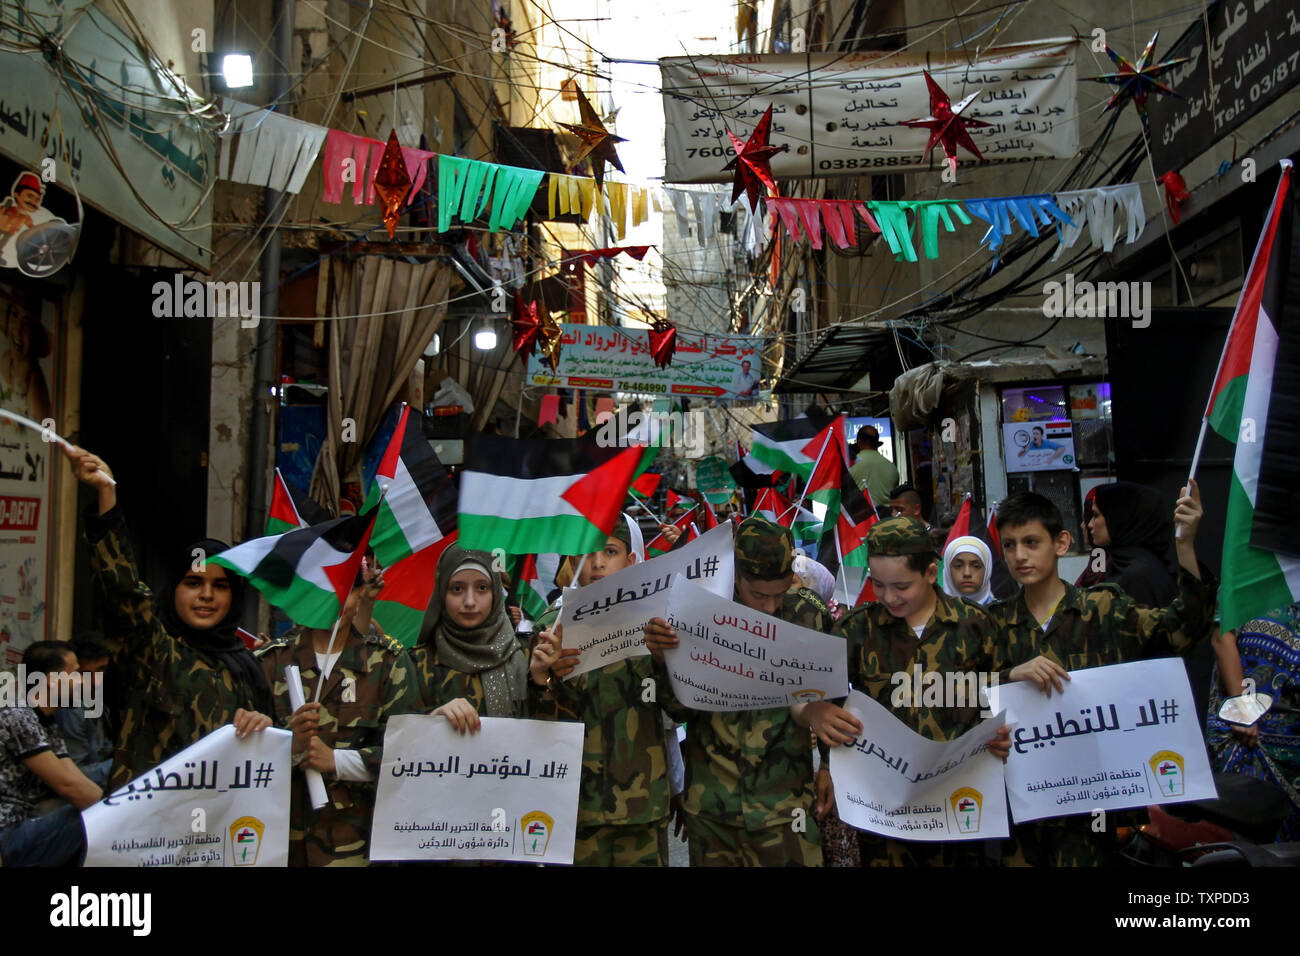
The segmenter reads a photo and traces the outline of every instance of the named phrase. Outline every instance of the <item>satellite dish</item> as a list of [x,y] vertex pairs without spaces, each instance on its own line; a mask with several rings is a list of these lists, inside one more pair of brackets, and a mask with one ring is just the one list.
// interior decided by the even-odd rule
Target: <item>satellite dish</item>
[[25,275],[36,278],[48,277],[63,268],[72,258],[75,253],[84,221],[84,211],[74,183],[72,187],[77,206],[78,222],[72,225],[58,218],[24,230],[13,240],[14,246],[13,253],[18,269]]

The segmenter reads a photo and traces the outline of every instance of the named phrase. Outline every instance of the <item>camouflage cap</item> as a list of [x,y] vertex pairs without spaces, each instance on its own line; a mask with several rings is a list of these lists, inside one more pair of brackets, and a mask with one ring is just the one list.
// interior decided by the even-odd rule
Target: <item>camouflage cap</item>
[[792,570],[794,542],[791,530],[761,517],[755,516],[746,519],[741,523],[735,541],[736,570],[745,576],[762,580],[775,580],[786,576]]
[[869,554],[881,556],[904,556],[914,554],[934,553],[935,545],[925,524],[917,518],[909,516],[900,516],[878,522],[872,526],[868,533],[866,543]]

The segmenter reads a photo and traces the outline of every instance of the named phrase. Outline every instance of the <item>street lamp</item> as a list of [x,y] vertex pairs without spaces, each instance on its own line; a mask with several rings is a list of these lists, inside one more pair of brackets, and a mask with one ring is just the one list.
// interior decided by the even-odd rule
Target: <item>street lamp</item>
[[254,85],[252,54],[245,52],[229,52],[221,55],[221,72],[226,88],[230,90],[250,87]]

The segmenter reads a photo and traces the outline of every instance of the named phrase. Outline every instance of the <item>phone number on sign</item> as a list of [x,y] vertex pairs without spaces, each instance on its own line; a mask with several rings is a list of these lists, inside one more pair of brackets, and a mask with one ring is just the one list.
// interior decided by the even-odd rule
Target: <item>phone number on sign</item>
[[923,165],[922,155],[917,154],[912,156],[867,157],[843,159],[830,159],[818,161],[818,168],[824,170],[866,168],[894,166],[918,166]]

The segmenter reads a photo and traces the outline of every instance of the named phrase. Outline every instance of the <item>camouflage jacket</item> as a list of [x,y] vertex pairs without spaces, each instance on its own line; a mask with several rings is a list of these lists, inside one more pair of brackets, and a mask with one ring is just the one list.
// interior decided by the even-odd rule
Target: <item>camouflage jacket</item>
[[[885,707],[912,730],[931,740],[953,740],[978,723],[980,707],[977,694],[972,702],[967,694],[973,683],[978,689],[978,675],[995,673],[1004,665],[1004,650],[984,609],[970,602],[953,598],[939,590],[934,614],[919,639],[904,619],[893,616],[881,603],[871,603],[854,608],[835,624],[833,632],[844,637],[848,643],[850,684]],[[914,699],[915,669],[919,664],[921,676],[931,672],[942,674],[957,672],[977,675],[975,680],[961,683],[962,695],[972,706],[922,706],[925,697]],[[907,697],[896,696],[904,680]],[[895,706],[894,700],[906,701],[910,706]]]
[[1215,606],[1217,584],[1205,569],[1200,580],[1180,567],[1178,581],[1181,594],[1168,608],[1144,609],[1114,585],[1106,584],[1081,589],[1065,582],[1065,594],[1045,632],[1027,607],[1022,588],[1015,598],[990,604],[987,611],[1007,643],[1008,669],[1044,654],[1069,671],[1176,654],[1188,649],[1207,633]]
[[211,656],[168,634],[155,610],[151,589],[140,581],[123,515],[117,507],[102,515],[87,515],[85,533],[90,549],[91,574],[104,595],[103,630],[114,662],[123,676],[126,702],[114,752],[114,765],[106,791],[112,791],[233,720],[237,709],[255,709],[254,692]]
[[[660,704],[673,720],[686,723],[686,737],[683,755],[686,768],[684,807],[686,812],[750,831],[789,825],[797,808],[810,817],[814,802],[812,755],[813,747],[810,731],[796,724],[788,707],[742,712],[697,712],[685,707],[673,696],[666,668],[658,663],[654,667]],[[787,593],[777,617],[786,622],[829,633],[831,615],[796,591]]]
[[[408,649],[422,710],[427,713],[457,698],[465,698],[480,715],[484,715],[485,693],[481,676],[462,672],[442,663],[439,659],[435,645],[431,643],[417,645]],[[543,692],[541,688],[537,688],[530,679],[528,683],[529,691],[527,700],[520,702],[511,717],[529,717],[530,706]],[[529,648],[521,643],[527,655]]]
[[[342,647],[321,692],[318,737],[332,749],[356,751],[373,777],[379,775],[384,728],[389,717],[418,710],[420,700],[407,653],[398,643],[372,630],[364,637],[354,628]],[[329,804],[313,812],[303,773],[295,771],[292,776],[290,828],[290,865],[324,866],[344,859],[355,862],[365,861],[375,794],[375,783],[344,781],[325,774]],[[297,625],[258,655],[274,695],[274,720],[278,726],[287,728],[292,712],[284,670],[287,665],[299,666],[305,699],[312,702],[320,676],[315,649],[306,629]]]
[[[578,820],[578,827],[636,825],[665,820],[671,809],[663,712],[657,702],[660,687],[649,656],[622,660],[565,681],[553,680],[553,693],[544,694],[533,711],[534,716],[583,721],[585,730]],[[552,626],[559,612],[555,604],[534,623],[537,630]],[[653,682],[647,695],[647,679]]]

